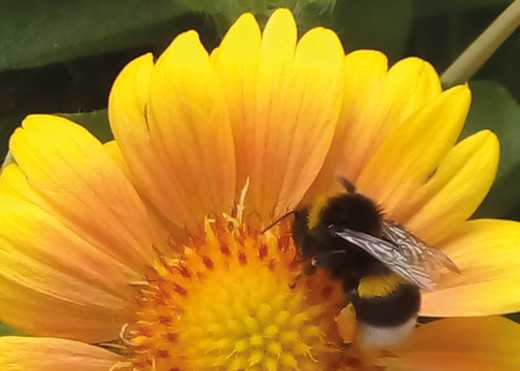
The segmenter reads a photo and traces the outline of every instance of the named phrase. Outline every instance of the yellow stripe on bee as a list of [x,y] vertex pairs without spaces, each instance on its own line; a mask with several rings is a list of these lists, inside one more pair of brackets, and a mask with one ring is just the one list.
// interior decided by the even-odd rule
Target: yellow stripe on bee
[[308,210],[308,214],[307,225],[308,229],[311,230],[318,225],[319,225],[322,211],[327,205],[331,197],[324,195],[318,197],[313,201]]
[[396,291],[399,286],[408,282],[396,274],[390,273],[389,274],[365,277],[360,280],[358,287],[358,294],[360,298],[367,299],[386,296]]

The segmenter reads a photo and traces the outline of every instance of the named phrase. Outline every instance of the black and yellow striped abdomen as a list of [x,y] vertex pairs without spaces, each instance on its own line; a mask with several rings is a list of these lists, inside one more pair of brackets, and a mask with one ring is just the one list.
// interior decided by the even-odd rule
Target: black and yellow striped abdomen
[[415,286],[410,284],[402,278],[394,273],[389,272],[384,274],[367,276],[360,280],[357,291],[352,298],[352,302],[356,310],[356,316],[358,321],[375,327],[392,327],[399,326],[406,323],[411,319],[416,317],[420,307],[420,296],[419,289]]

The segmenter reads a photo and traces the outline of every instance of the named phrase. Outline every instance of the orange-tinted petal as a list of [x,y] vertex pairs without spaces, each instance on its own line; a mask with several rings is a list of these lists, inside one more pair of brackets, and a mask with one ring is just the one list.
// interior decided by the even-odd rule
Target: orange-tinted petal
[[[440,94],[441,90],[439,78],[432,66],[428,63],[417,58],[406,58],[395,64],[388,72],[380,82],[376,82],[372,87],[372,96],[366,96],[362,103],[360,98],[355,106],[352,101],[345,101],[347,114],[352,115],[346,120],[351,122],[347,129],[346,140],[343,144],[346,152],[343,156],[346,162],[342,167],[347,171],[344,175],[355,181],[364,167],[391,131],[398,126],[407,118]],[[358,83],[348,89],[351,96],[359,90],[359,84],[366,82],[358,77]],[[363,63],[366,56],[360,55],[356,59],[352,59],[351,63]],[[347,79],[348,85],[352,79]]]
[[[296,26],[292,15],[286,8],[275,12],[268,21],[260,44],[257,24],[250,15],[242,16],[225,38],[214,58],[216,68],[222,80],[228,98],[237,150],[239,186],[249,177],[250,181],[246,204],[249,210],[254,210],[265,219],[271,218],[276,207],[277,213],[283,213],[297,204],[321,167],[329,147],[337,120],[342,96],[343,51],[337,36],[329,30],[318,28],[306,33],[296,47]],[[246,53],[237,58],[236,54],[247,45]],[[239,75],[238,79],[233,79],[227,75]]]
[[427,183],[404,200],[394,212],[392,217],[401,221],[406,221],[406,227],[428,242],[434,244],[446,237],[473,214],[482,201],[492,185],[497,170],[499,155],[499,144],[495,135],[489,131],[482,131],[458,143],[448,154],[439,165],[431,179]]
[[424,183],[454,144],[460,132],[469,107],[470,99],[470,92],[467,86],[459,86],[446,91],[417,112],[396,128],[389,134],[362,172],[357,184],[362,192],[382,205],[389,218],[392,219],[392,212],[420,186]]
[[33,204],[12,196],[0,194],[0,215],[0,317],[3,321],[32,335],[65,337],[88,341],[102,341],[117,338],[121,326],[128,321],[129,315],[134,304],[134,290],[128,285],[132,281],[142,280],[139,275],[110,257],[107,253],[90,244],[58,221],[52,216]]
[[515,370],[520,369],[520,325],[512,321],[499,317],[489,317],[487,318],[446,319],[426,324],[414,330],[408,340],[390,356],[380,361],[387,371],[437,371],[446,370],[469,371],[482,371]]
[[[147,113],[151,142],[156,147],[159,158],[154,161],[162,161],[169,176],[170,190],[170,200],[168,217],[174,222],[190,226],[202,224],[205,215],[213,213],[230,212],[234,202],[235,195],[236,169],[233,139],[225,98],[220,81],[214,71],[208,55],[201,44],[196,32],[190,31],[177,37],[161,56],[153,70],[150,83],[150,98]],[[122,146],[123,154],[126,149]]]
[[439,77],[430,64],[417,58],[407,58],[398,62],[387,72],[387,63],[386,56],[379,52],[368,50],[359,50],[346,55],[345,91],[342,110],[331,150],[328,155],[327,160],[311,190],[307,194],[306,198],[309,202],[317,195],[328,193],[335,193],[342,190],[342,186],[337,180],[338,173],[355,183],[363,169],[391,131],[403,123],[406,119],[441,93]]
[[[261,34],[259,26],[252,14],[246,13],[235,22],[226,34],[220,46],[212,52],[212,62],[216,72],[220,77],[225,95],[228,108],[231,126],[233,131],[237,168],[237,185],[239,189],[245,185],[247,177],[256,178],[250,170],[258,157],[252,149],[257,138],[259,131],[265,129],[258,126],[255,120],[257,75],[258,63],[261,41]],[[282,39],[296,37],[294,31],[278,35]],[[287,51],[292,56],[294,46],[289,46]],[[287,56],[281,55],[280,60],[284,60]]]
[[516,312],[520,306],[520,244],[520,223],[511,221],[489,219],[465,222],[458,231],[437,245],[453,260],[460,270],[460,274],[448,273],[440,278],[436,290],[432,292],[424,293],[422,302],[421,315],[430,316],[476,316]]
[[130,179],[132,178],[132,173],[128,165],[125,160],[118,143],[114,139],[103,144],[104,149],[110,158],[113,159],[118,166],[126,176]]
[[371,120],[369,126],[364,116],[373,112],[380,87],[384,80],[387,73],[387,58],[383,53],[371,50],[360,50],[348,54],[345,59],[345,73],[344,77],[345,85],[342,109],[331,147],[324,164],[311,188],[307,192],[304,203],[308,204],[317,196],[328,193],[333,193],[341,188],[336,176],[338,172],[354,182],[354,155],[358,156],[357,161],[362,157],[360,153],[353,153],[352,146],[366,136],[366,132],[376,128],[379,123]]
[[176,191],[172,187],[172,183],[169,172],[160,158],[158,151],[151,143],[146,116],[149,92],[150,79],[153,67],[153,58],[151,54],[146,54],[130,62],[121,72],[114,83],[109,99],[109,114],[110,122],[116,141],[105,144],[105,149],[111,158],[113,158],[126,175],[132,182],[149,205],[154,207],[162,217],[181,225],[186,222],[182,219],[190,212],[187,208],[181,212],[179,204],[175,204]]
[[[275,191],[279,195],[275,204],[279,214],[293,208],[298,204],[318,173],[329,150],[339,115],[343,88],[343,59],[344,53],[340,42],[335,33],[326,29],[316,28],[304,35],[298,44],[293,65],[293,71],[282,101],[287,105],[276,122],[287,131],[287,137],[283,131],[274,136],[271,149],[275,153],[268,153],[266,159],[282,165],[273,167],[273,173],[267,167],[264,174],[270,182],[263,191]],[[268,197],[264,205],[270,205]]]
[[[80,342],[53,338],[45,338],[13,337],[9,336],[7,337],[0,337],[0,369],[6,371],[107,371],[115,364],[121,361],[122,357],[107,350]],[[121,368],[117,370],[125,370]]]
[[[186,230],[179,228],[179,226],[173,224],[168,220],[164,216],[150,201],[150,200],[143,197],[143,201],[145,205],[148,215],[156,232],[155,234],[156,238],[154,245],[154,249],[161,251],[167,254],[171,254],[171,240],[177,238],[186,238]],[[134,179],[132,172],[124,157],[118,144],[114,139],[104,144],[104,148],[109,156],[114,160],[126,176],[130,179]],[[1,189],[1,181],[0,183],[0,191]]]
[[24,120],[23,127],[16,130],[10,141],[10,149],[21,171],[18,175],[10,178],[15,184],[16,191],[20,196],[37,205],[57,219],[80,237],[121,263],[139,272],[144,272],[147,263],[151,262],[153,232],[145,208],[135,190],[116,164],[106,153],[101,143],[83,128],[63,118],[46,115],[31,115]]
[[276,190],[269,190],[268,179],[271,175],[271,169],[276,166],[283,166],[278,160],[269,154],[276,150],[274,138],[288,134],[284,131],[287,126],[283,120],[279,122],[285,103],[283,99],[283,87],[291,70],[297,43],[297,31],[293,16],[289,11],[283,9],[274,12],[267,23],[262,36],[255,75],[255,83],[254,88],[252,117],[240,124],[240,130],[234,130],[237,143],[243,139],[239,137],[241,131],[246,138],[245,147],[241,148],[237,145],[237,158],[242,158],[247,160],[237,163],[240,185],[248,176],[250,180],[246,203],[250,209],[260,213],[260,217],[267,218],[272,216],[275,200],[278,195]]

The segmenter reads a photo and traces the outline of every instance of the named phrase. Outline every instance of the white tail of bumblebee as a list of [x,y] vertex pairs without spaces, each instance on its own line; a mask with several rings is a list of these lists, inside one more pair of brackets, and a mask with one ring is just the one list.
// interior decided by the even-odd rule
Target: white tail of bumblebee
[[356,341],[362,349],[377,348],[390,347],[398,344],[407,338],[415,326],[417,318],[413,317],[402,325],[394,326],[377,327],[358,322],[357,326]]

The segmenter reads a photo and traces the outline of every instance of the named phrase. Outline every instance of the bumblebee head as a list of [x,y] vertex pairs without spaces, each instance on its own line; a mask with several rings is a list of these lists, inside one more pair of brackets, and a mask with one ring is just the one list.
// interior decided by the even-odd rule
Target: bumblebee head
[[311,227],[326,230],[330,235],[330,228],[340,229],[347,228],[363,232],[378,237],[382,235],[382,216],[380,211],[374,202],[360,193],[349,194],[343,193],[328,199],[327,203],[323,205],[321,209],[315,212],[320,214],[316,223]]

